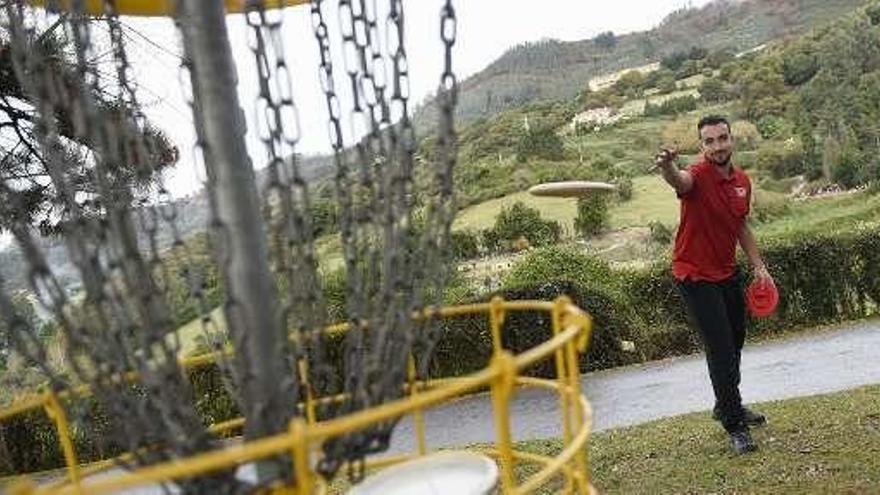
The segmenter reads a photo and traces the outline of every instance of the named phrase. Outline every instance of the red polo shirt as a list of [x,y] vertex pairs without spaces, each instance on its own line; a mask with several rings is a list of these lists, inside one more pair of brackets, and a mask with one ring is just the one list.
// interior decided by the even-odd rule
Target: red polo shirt
[[694,182],[691,190],[681,196],[680,222],[675,242],[672,268],[674,277],[680,280],[686,279],[715,282],[725,280],[735,273],[735,258],[738,235],[750,210],[751,184],[747,175],[739,167],[734,167],[729,177],[725,178],[714,164],[704,161],[688,167]]

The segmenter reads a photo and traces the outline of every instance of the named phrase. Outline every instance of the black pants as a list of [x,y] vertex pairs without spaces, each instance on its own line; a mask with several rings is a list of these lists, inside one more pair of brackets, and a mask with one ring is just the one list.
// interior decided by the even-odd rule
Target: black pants
[[725,430],[732,432],[743,428],[743,413],[741,396],[739,391],[741,351],[745,340],[745,304],[741,277],[739,273],[722,282],[710,282],[685,280],[678,283],[679,289],[687,304],[692,320],[700,330],[707,360],[709,374],[716,398],[715,410],[719,412]]

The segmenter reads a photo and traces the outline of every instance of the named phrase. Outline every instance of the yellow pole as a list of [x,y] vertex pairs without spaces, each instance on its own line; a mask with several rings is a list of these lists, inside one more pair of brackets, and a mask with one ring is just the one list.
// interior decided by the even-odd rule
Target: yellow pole
[[496,374],[492,382],[491,394],[495,419],[496,440],[501,466],[501,483],[502,493],[511,493],[515,487],[514,469],[515,465],[515,459],[513,454],[509,405],[513,392],[517,373],[515,360],[509,352],[501,351],[494,356],[489,368]]
[[493,346],[493,353],[497,355],[503,348],[501,336],[501,330],[505,317],[504,300],[500,296],[496,296],[491,299],[489,314],[490,320],[490,324]]
[[[555,352],[555,360],[557,380],[559,384],[560,406],[563,418],[563,437],[564,445],[570,445],[572,437],[572,425],[570,399],[571,392],[568,388],[568,371],[566,361],[565,349],[561,348]],[[562,322],[567,306],[570,302],[569,298],[561,296],[556,299],[552,313],[552,329],[554,337],[563,330]]]
[[[584,412],[578,399],[580,395],[580,373],[578,359],[578,354],[579,340],[583,343],[586,337],[579,339],[572,339],[566,343],[565,347],[568,360],[568,372],[569,383],[568,392],[572,395],[574,422],[580,428],[584,421]],[[586,448],[582,448],[574,455],[575,475],[580,493],[589,493],[589,468],[586,453]],[[591,321],[587,318],[567,318],[563,321],[567,324],[575,324],[579,326],[582,336],[589,335],[591,328]]]
[[304,421],[300,418],[294,418],[290,424],[290,433],[293,445],[292,451],[295,475],[296,477],[296,493],[299,495],[310,495],[313,493],[314,483],[311,472],[309,460],[307,432],[308,427]]
[[307,420],[309,424],[315,424],[317,420],[316,417],[316,409],[313,391],[310,384],[308,369],[308,364],[305,359],[300,359],[297,364],[301,383],[305,391],[305,411]]
[[69,424],[64,410],[54,392],[47,392],[45,406],[48,415],[55,423],[58,436],[60,441],[67,466],[70,483],[76,487],[77,492],[81,492],[79,484],[80,478],[78,462],[74,446],[70,437]]
[[[419,407],[414,410],[414,419],[418,453],[420,456],[424,456],[427,450],[426,445],[425,420],[423,408]],[[410,354],[408,362],[408,375],[410,391],[410,396],[416,395],[417,391],[418,385],[414,355]]]

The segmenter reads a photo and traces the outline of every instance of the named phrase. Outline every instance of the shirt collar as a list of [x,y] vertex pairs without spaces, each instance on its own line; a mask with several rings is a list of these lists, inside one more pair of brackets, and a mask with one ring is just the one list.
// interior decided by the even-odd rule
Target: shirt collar
[[728,177],[724,177],[723,175],[715,164],[708,160],[704,160],[704,162],[708,168],[710,168],[715,179],[719,183],[728,182],[732,182],[735,178],[737,170],[735,166],[731,164],[730,174]]

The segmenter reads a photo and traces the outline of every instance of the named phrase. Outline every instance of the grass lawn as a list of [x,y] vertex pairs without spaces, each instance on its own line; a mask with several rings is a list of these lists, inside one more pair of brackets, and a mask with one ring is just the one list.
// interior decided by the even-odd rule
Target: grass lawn
[[[613,204],[609,210],[612,229],[640,226],[646,226],[652,221],[659,221],[670,226],[678,222],[678,202],[670,189],[659,176],[650,175],[638,177],[633,180],[633,197],[630,201]],[[468,208],[459,213],[453,226],[454,229],[470,229],[477,230],[493,227],[496,217],[504,207],[509,207],[518,201],[540,211],[542,218],[558,221],[565,229],[572,229],[576,211],[576,201],[572,199],[535,197],[524,191],[486,202]]]
[[671,227],[678,223],[679,205],[674,193],[658,174],[636,177],[633,181],[633,195],[631,200],[613,205],[609,210],[611,226],[612,229],[645,226],[654,221],[660,222]]
[[789,203],[789,214],[769,222],[755,225],[756,232],[760,235],[773,235],[790,234],[812,229],[819,229],[828,233],[850,231],[858,225],[876,223],[880,217],[880,195],[867,193],[857,193],[800,201],[793,201]]
[[[706,412],[665,419],[633,427],[599,433],[590,437],[589,452],[594,484],[602,494],[721,493],[844,493],[859,494],[880,493],[880,385],[839,393],[763,404],[757,408],[768,415],[770,424],[753,430],[753,435],[760,446],[758,452],[735,458],[729,451],[726,436]],[[524,442],[519,446],[526,450],[551,454],[559,451],[558,440]],[[551,487],[544,493],[554,493]]]
[[[184,357],[192,355],[198,346],[198,337],[204,335],[202,323],[199,317],[182,326],[176,332],[180,340],[180,347],[179,356]],[[211,317],[216,324],[216,328],[222,331],[226,331],[226,326],[225,317],[221,307],[218,307],[211,311]]]

